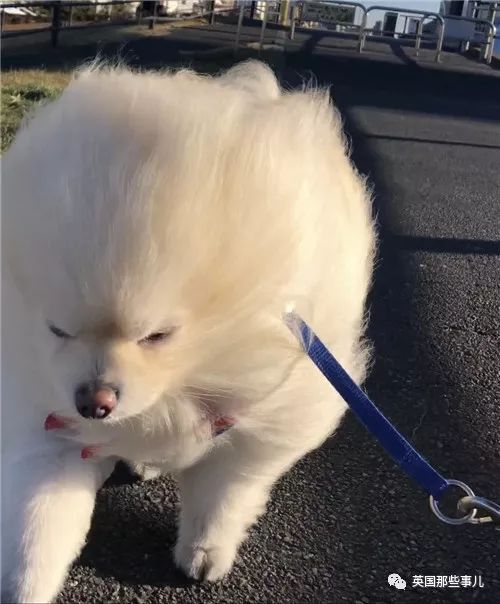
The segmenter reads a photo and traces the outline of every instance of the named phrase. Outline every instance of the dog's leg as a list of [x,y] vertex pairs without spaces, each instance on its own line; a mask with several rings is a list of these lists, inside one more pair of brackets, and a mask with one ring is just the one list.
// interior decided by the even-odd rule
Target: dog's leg
[[181,509],[178,541],[175,550],[175,563],[189,576],[196,579],[215,580],[222,578],[232,567],[239,546],[246,536],[246,531],[263,512],[273,483],[304,453],[283,449],[253,441],[248,437],[239,435],[228,447],[220,446],[195,466],[184,471],[180,477]]
[[108,459],[100,463],[83,462],[74,450],[70,452],[53,452],[27,458],[3,465],[2,546],[2,600],[18,603],[46,603],[52,601],[61,589],[70,565],[80,552],[90,525],[96,491],[112,470],[114,462]]
[[[178,541],[175,550],[175,562],[187,575],[198,579],[215,580],[221,578],[231,569],[239,546],[244,539],[247,530],[264,510],[271,488],[275,481],[306,453],[319,445],[339,422],[345,407],[333,393],[326,388],[312,370],[306,370],[304,383],[320,383],[313,399],[304,388],[295,393],[297,403],[280,409],[257,432],[239,430],[237,426],[231,432],[218,438],[224,439],[228,438],[229,442],[215,443],[214,449],[198,463],[180,473],[181,509]],[[311,403],[306,406],[301,401],[310,399]]]

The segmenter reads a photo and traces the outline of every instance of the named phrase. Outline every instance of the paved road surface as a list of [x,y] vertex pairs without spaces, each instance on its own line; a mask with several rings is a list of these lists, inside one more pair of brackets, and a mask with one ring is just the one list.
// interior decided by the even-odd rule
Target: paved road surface
[[[308,57],[297,53],[300,40],[285,53],[270,53],[282,79],[289,86],[299,85],[303,76],[314,74],[319,83],[332,84],[332,95],[343,111],[356,162],[373,183],[382,235],[381,253],[371,303],[371,332],[377,360],[367,385],[368,392],[396,424],[446,476],[463,479],[483,494],[500,501],[500,312],[500,80],[497,72],[465,62],[435,68],[430,62],[420,65],[402,56],[359,55],[311,46]],[[59,603],[89,602],[236,603],[248,602],[415,603],[480,602],[489,604],[500,601],[499,533],[488,527],[448,527],[437,522],[429,512],[425,495],[402,475],[350,414],[336,434],[319,450],[300,462],[276,487],[267,514],[252,531],[233,573],[221,583],[206,585],[189,582],[173,567],[170,551],[175,539],[176,490],[171,480],[163,479],[144,484],[117,481],[100,492],[89,543],[72,571]],[[484,588],[411,588],[412,575],[482,575]],[[126,47],[135,62],[153,66],[171,59],[172,42],[139,40]],[[404,593],[387,586],[387,575],[396,571],[410,583]],[[20,58],[22,66],[30,65],[29,55]]]

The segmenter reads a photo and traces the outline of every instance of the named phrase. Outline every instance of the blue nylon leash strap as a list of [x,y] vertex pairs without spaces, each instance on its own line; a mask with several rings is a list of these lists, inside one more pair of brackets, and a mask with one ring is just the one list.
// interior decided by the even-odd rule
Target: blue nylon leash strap
[[438,502],[443,492],[455,481],[448,481],[427,462],[395,428],[363,391],[359,388],[312,330],[299,316],[292,312],[287,312],[285,316],[285,323],[299,340],[310,358],[330,383],[334,387],[367,429],[380,443],[398,465]]

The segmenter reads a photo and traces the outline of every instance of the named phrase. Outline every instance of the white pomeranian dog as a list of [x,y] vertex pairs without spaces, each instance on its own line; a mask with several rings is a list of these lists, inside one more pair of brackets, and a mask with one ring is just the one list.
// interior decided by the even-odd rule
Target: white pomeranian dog
[[179,481],[182,508],[174,560],[191,578],[217,580],[230,570],[246,531],[264,510],[273,483],[307,452],[317,447],[336,429],[346,405],[307,357],[283,320],[284,309],[292,302],[358,383],[365,377],[368,353],[363,337],[366,298],[372,271],[375,243],[370,197],[364,181],[349,162],[339,116],[324,90],[282,91],[270,69],[259,62],[246,62],[217,77],[204,77],[185,70],[177,73],[134,73],[123,68],[95,67],[79,73],[57,101],[42,108],[25,123],[3,161],[3,291],[2,590],[10,602],[49,602],[57,595],[89,529],[96,491],[121,458],[150,476],[174,471]]

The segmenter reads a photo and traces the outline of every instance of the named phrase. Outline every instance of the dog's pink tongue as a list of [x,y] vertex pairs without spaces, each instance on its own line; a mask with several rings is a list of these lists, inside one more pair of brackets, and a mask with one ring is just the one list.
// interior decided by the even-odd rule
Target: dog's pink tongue
[[52,413],[48,415],[45,421],[44,426],[45,430],[52,430],[65,428],[68,424],[67,420],[64,419],[57,415]]

